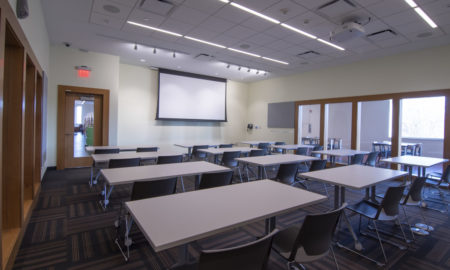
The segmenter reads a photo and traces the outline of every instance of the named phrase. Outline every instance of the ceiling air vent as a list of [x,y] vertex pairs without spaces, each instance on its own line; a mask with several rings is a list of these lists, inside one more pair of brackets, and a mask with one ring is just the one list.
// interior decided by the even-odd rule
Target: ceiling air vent
[[200,61],[211,61],[215,59],[216,58],[212,55],[207,54],[203,53],[197,55],[193,58]]
[[164,16],[168,16],[175,6],[173,3],[167,0],[141,0],[140,5],[140,9],[149,12]]
[[308,51],[301,53],[297,54],[297,56],[302,58],[305,59],[310,59],[315,58],[321,55],[319,54],[321,53],[319,53],[315,51]]
[[317,7],[317,11],[329,17],[330,18],[334,18],[348,13],[353,11],[357,8],[355,4],[348,0],[334,0]]
[[388,29],[380,31],[367,35],[367,38],[371,39],[373,41],[379,41],[388,39],[396,37],[397,35],[394,31],[390,29]]

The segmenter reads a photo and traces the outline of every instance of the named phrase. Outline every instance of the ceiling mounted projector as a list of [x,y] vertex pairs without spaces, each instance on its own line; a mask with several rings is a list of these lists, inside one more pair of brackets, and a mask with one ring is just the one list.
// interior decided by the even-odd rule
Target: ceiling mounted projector
[[341,42],[345,42],[352,39],[365,35],[365,31],[363,26],[360,24],[353,22],[346,22],[330,33],[330,38],[332,41]]

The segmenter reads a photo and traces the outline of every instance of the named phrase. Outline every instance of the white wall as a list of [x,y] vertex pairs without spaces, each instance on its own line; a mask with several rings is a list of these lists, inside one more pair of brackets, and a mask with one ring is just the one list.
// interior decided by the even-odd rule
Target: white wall
[[[56,166],[56,160],[57,124],[57,89],[58,85],[64,85],[84,87],[110,89],[109,126],[109,143],[113,145],[117,143],[118,94],[119,84],[119,57],[111,55],[89,52],[82,52],[78,50],[61,46],[52,46],[50,57],[50,72],[48,88],[47,134],[48,166]],[[78,78],[75,66],[86,65],[93,69],[89,78]]]
[[[48,33],[46,27],[42,8],[42,4],[40,0],[32,0],[28,1],[29,13],[28,17],[24,19],[18,19],[19,22],[25,34],[27,39],[30,44],[37,59],[43,70],[45,70],[48,74],[49,68],[50,46]],[[16,8],[16,4],[17,0],[8,0],[15,14]]]
[[228,122],[221,123],[203,122],[168,121],[155,121],[158,92],[158,72],[144,67],[134,66],[120,63],[119,90],[118,119],[118,145],[157,145],[162,148],[173,149],[173,143],[194,142],[214,142],[218,141],[226,143],[238,142],[245,137],[247,121],[247,84],[239,83],[231,81],[227,81],[227,114]]
[[450,46],[445,46],[419,51],[406,53],[398,55],[365,61],[284,77],[251,83],[249,89],[248,121],[259,124],[262,128],[256,132],[247,135],[247,139],[264,139],[283,140],[287,142],[294,142],[294,129],[285,129],[276,133],[267,128],[267,102],[278,102],[352,96],[368,95],[386,93],[441,89],[450,89],[450,76],[448,76],[448,68],[450,64]]

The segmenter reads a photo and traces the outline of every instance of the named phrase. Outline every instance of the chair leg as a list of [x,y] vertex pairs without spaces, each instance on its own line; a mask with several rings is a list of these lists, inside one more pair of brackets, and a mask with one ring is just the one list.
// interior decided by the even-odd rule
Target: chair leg
[[182,175],[180,178],[180,182],[182,187],[182,191],[185,192],[185,188],[184,183]]
[[265,167],[263,167],[264,171],[264,173],[267,179],[269,178]]
[[336,266],[336,269],[339,270],[339,268],[335,254],[332,246],[330,244],[330,250]]
[[398,217],[397,216],[397,220],[400,225],[400,227],[399,225],[401,231],[404,238],[404,239],[405,242],[408,246],[409,244],[404,231],[401,223]]
[[379,242],[384,258],[386,265],[388,262],[387,257],[385,253],[385,251],[383,247],[382,243],[375,220],[372,220]]
[[411,225],[408,218],[405,207],[404,205],[401,205],[406,219],[406,221],[409,227],[413,241],[415,241],[415,237],[411,227]]
[[243,181],[241,171],[239,166],[237,167],[240,179],[240,182],[243,183]]

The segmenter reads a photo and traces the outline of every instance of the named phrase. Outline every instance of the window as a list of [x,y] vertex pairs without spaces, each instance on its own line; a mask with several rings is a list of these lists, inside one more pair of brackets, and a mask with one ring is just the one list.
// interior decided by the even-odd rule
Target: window
[[443,139],[444,135],[445,98],[446,97],[430,97],[426,98],[418,98],[402,99],[402,137],[407,138],[422,138]]
[[77,125],[81,125],[82,123],[82,106],[78,105],[80,106],[76,106],[75,119],[75,124]]

